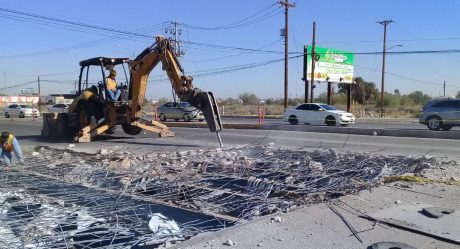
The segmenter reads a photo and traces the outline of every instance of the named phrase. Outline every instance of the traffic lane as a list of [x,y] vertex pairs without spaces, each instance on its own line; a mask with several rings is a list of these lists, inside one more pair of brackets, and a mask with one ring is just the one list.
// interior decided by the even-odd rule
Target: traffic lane
[[[410,120],[404,119],[404,121],[390,121],[385,119],[381,120],[376,119],[374,120],[362,120],[358,119],[355,124],[349,125],[345,127],[355,128],[376,129],[390,129],[413,130],[428,130],[428,128],[424,125],[414,121],[415,120]],[[254,118],[222,118],[222,123],[235,124],[259,124],[258,119]],[[270,125],[283,125],[290,126],[290,124],[280,119],[265,119],[263,124]],[[460,130],[460,127],[453,127],[452,130]],[[335,127],[341,127],[339,124]],[[313,126],[319,126],[318,124]],[[326,126],[325,124],[320,126]],[[297,124],[300,125],[305,125],[303,124]]]

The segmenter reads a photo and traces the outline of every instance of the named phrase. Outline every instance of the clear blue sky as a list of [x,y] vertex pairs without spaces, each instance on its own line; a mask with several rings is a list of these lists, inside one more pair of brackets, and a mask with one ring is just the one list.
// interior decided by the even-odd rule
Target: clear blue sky
[[[176,21],[189,25],[182,27],[181,40],[199,43],[276,51],[285,51],[279,30],[285,25],[283,11],[273,0],[236,0],[228,1],[194,0],[176,0],[162,1],[144,0],[122,1],[81,1],[23,0],[19,1],[2,1],[0,7],[62,19],[150,35],[164,35],[165,22]],[[304,44],[311,43],[312,21],[317,22],[317,45],[358,52],[378,52],[382,51],[383,27],[375,22],[392,18],[395,22],[388,27],[388,47],[400,44],[404,47],[395,47],[392,51],[460,49],[460,8],[460,0],[394,0],[380,1],[358,0],[333,0],[315,1],[297,0],[295,8],[290,9],[290,52],[301,52]],[[8,86],[35,81],[40,74],[42,82],[42,93],[68,93],[74,87],[69,83],[78,79],[78,61],[96,56],[129,57],[140,52],[154,41],[140,37],[124,37],[119,34],[84,28],[72,28],[40,23],[13,16],[5,12],[0,12],[0,29],[2,33],[0,57],[0,91],[3,92],[5,76]],[[386,91],[397,89],[404,93],[420,90],[432,96],[442,94],[442,81],[447,81],[447,95],[455,95],[460,90],[459,71],[460,54],[387,55]],[[234,97],[243,92],[250,92],[262,97],[279,97],[283,96],[284,66],[283,61],[261,67],[203,77],[195,77],[195,85],[204,89],[214,91],[218,97]],[[269,53],[240,51],[184,43],[185,55],[181,59],[187,74],[194,75],[206,73],[211,70],[284,58],[282,53]],[[380,87],[381,55],[355,55],[355,75],[374,82]],[[303,94],[302,69],[302,58],[289,61],[289,96],[298,98]],[[172,97],[169,82],[154,80],[148,87],[148,98]],[[208,30],[198,29],[188,26],[212,27],[228,25],[252,16],[261,10],[259,15],[246,20],[251,21],[263,16],[262,21],[230,29]],[[151,79],[164,79],[165,75],[158,69],[151,75]],[[324,84],[317,88],[316,93],[326,90]],[[17,93],[20,88],[7,90],[12,94]],[[36,83],[24,87],[36,87]]]

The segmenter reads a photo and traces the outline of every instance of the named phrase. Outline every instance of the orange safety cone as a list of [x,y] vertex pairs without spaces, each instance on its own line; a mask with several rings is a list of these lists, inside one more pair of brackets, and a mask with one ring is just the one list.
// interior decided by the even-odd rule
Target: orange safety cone
[[260,126],[262,121],[261,120],[261,108],[262,107],[258,106],[258,123]]

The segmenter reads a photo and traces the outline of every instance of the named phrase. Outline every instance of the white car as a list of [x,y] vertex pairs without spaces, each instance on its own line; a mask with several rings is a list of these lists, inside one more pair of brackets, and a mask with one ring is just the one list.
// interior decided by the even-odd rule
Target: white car
[[68,113],[68,111],[69,105],[65,104],[55,104],[53,105],[48,107],[49,112],[52,113],[52,112],[59,113]]
[[12,104],[5,108],[5,109],[4,113],[6,118],[8,118],[12,116],[15,117],[23,118],[26,117],[34,116],[36,117],[40,115],[39,110],[31,107],[33,106],[27,105]]
[[312,124],[316,125],[321,124],[325,124],[329,126],[334,126],[337,124],[344,126],[355,123],[355,118],[353,114],[344,111],[338,110],[334,107],[326,104],[316,103],[306,103],[302,104],[299,104],[290,109],[287,109],[284,113],[283,117],[284,121],[289,122],[294,125],[300,123]]

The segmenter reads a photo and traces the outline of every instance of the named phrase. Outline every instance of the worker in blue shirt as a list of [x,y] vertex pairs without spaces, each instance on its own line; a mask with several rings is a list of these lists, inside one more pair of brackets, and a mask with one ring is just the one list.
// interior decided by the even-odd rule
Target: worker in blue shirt
[[1,152],[0,157],[5,163],[8,166],[12,164],[12,152],[14,151],[15,154],[19,162],[19,164],[23,164],[24,162],[22,151],[22,150],[17,140],[13,135],[8,132],[5,131],[1,133],[0,138],[0,150]]

